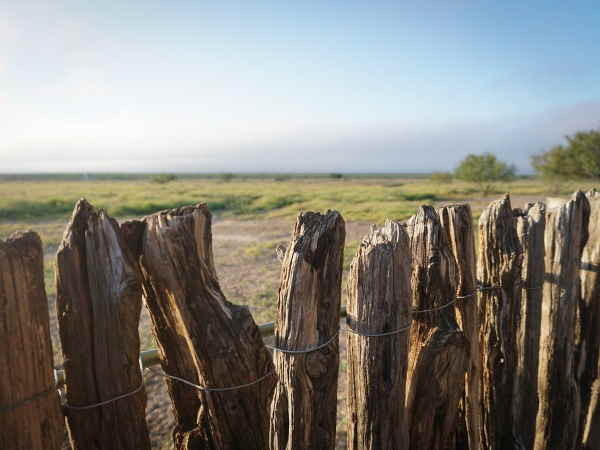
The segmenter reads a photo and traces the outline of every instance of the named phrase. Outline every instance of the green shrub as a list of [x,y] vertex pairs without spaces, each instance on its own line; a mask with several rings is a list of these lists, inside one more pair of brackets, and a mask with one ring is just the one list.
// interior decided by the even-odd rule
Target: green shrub
[[232,173],[224,173],[220,175],[219,174],[219,179],[223,182],[231,182],[235,177],[236,176]]
[[177,176],[173,174],[158,174],[150,177],[150,182],[160,184],[164,184],[177,180]]
[[554,184],[557,179],[588,178],[600,178],[600,130],[593,130],[586,132],[581,131],[572,136],[566,136],[567,142],[566,146],[560,145],[556,146],[541,154],[532,157],[532,164],[538,174],[546,178],[552,180]]
[[497,159],[496,156],[490,153],[485,153],[480,155],[470,154],[459,164],[455,171],[456,178],[462,180],[474,183],[478,186],[484,195],[490,194],[494,187],[493,183],[499,181],[509,181],[514,179],[516,168]]

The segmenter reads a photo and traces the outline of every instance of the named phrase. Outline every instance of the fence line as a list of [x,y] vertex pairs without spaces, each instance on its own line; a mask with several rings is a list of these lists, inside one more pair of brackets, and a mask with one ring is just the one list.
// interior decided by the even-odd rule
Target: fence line
[[[173,435],[175,449],[236,449],[335,448],[339,356],[338,333],[346,332],[348,354],[347,417],[348,449],[357,450],[385,449],[436,450],[446,449],[499,450],[515,445],[525,450],[587,450],[600,448],[600,368],[600,290],[596,288],[600,233],[596,224],[600,206],[592,194],[577,193],[570,201],[546,211],[542,204],[514,210],[508,196],[493,203],[482,213],[476,234],[468,205],[422,207],[406,226],[393,220],[365,236],[351,265],[346,308],[340,304],[345,225],[339,213],[301,213],[283,258],[276,321],[256,326],[247,308],[228,303],[219,286],[212,254],[211,216],[205,204],[181,208],[119,224],[84,201],[78,203],[58,255],[58,291],[59,324],[66,364],[52,373],[52,355],[44,329],[48,330],[47,302],[41,280],[42,264],[29,247],[0,242],[0,298],[10,305],[34,305],[27,309],[3,309],[6,324],[34,321],[40,334],[23,335],[34,328],[0,328],[0,346],[10,345],[13,334],[22,339],[20,353],[4,348],[10,370],[3,378],[19,380],[26,374],[38,383],[15,396],[0,376],[0,426],[8,431],[0,438],[1,448],[54,448],[49,439],[60,435],[64,423],[55,389],[67,388],[63,405],[74,449],[118,447],[123,450],[148,448],[143,370],[161,364],[174,408],[176,426]],[[138,324],[142,293],[150,313],[160,349],[139,350]],[[479,235],[479,259],[475,262],[474,235]],[[47,437],[43,444],[39,418],[43,416]],[[6,286],[36,286],[15,293]],[[274,345],[266,345],[262,338],[275,335]],[[550,333],[539,337],[544,326]]]

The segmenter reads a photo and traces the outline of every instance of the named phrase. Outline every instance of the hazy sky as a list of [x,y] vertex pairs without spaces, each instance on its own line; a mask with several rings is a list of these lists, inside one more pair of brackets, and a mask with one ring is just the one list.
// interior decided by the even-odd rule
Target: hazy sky
[[138,1],[0,1],[0,171],[342,171],[393,172],[451,170],[466,153],[492,151],[528,172],[529,156],[561,141],[566,133],[600,126],[600,9],[596,1],[361,1]]

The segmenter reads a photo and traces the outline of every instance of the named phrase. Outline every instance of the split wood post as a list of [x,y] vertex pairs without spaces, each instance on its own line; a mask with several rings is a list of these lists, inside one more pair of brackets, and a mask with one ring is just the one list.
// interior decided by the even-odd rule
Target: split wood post
[[277,348],[299,352],[295,353],[275,351],[276,370],[279,378],[272,403],[270,432],[271,450],[299,450],[308,449],[333,450],[335,446],[337,389],[339,358],[338,338],[345,225],[341,215],[336,211],[329,211],[325,214],[304,212],[299,215],[283,262],[278,300],[275,342]]
[[545,206],[542,202],[526,205],[524,210],[515,210],[517,234],[521,245],[523,254],[522,271],[522,285],[520,309],[516,326],[516,341],[517,361],[513,392],[513,434],[524,449],[532,449],[535,436],[535,425],[538,405],[537,382],[538,378],[541,325],[542,291],[544,280],[544,260]]
[[16,450],[61,450],[64,439],[64,418],[61,411],[53,373],[53,357],[49,327],[48,304],[44,284],[43,253],[41,240],[35,232],[16,232],[5,241],[0,241],[0,315],[0,341],[3,347],[0,353],[0,448]]
[[597,192],[592,191],[587,194],[590,204],[589,239],[583,250],[581,272],[581,299],[580,306],[581,328],[579,350],[579,360],[577,364],[580,374],[580,383],[582,406],[580,424],[582,445],[586,449],[600,448],[600,304],[600,197]]
[[571,450],[575,448],[578,435],[578,424],[580,417],[580,404],[579,391],[576,380],[574,354],[577,311],[580,279],[581,254],[588,238],[589,203],[583,192],[577,192],[569,202],[548,210],[545,234],[545,280],[543,292],[542,315],[542,331],[539,367],[539,405],[536,423],[535,449]]
[[[73,449],[150,449],[150,442],[145,417],[146,397],[139,360],[140,347],[138,329],[142,301],[140,273],[136,263],[129,252],[115,220],[82,199],[77,203],[57,254],[57,308],[65,371],[68,428]],[[125,397],[103,405],[92,406],[120,396]]]
[[436,212],[431,206],[422,206],[416,215],[409,219],[407,226],[413,263],[413,269],[411,285],[412,295],[413,323],[410,333],[407,399],[406,401],[409,424],[410,448],[414,450],[446,448],[454,438],[459,403],[464,393],[465,376],[468,366],[468,343],[463,334],[457,327],[453,304],[455,300],[458,278],[457,265]]
[[[189,341],[185,334],[181,333],[176,325],[178,323],[177,312],[163,305],[152,289],[150,274],[144,272],[142,267],[144,281],[142,285],[144,302],[149,311],[160,356],[160,364],[165,373],[172,374],[195,384],[200,383],[192,354],[189,349]],[[200,395],[197,389],[184,383],[175,381],[167,378],[166,383],[171,400],[172,410],[175,420],[175,426],[171,433],[176,449],[196,448],[201,449],[206,448],[208,437],[202,431],[208,426],[204,420],[199,427],[198,420],[198,412],[202,409]],[[143,236],[146,225],[143,220],[132,220],[121,223],[121,229],[138,261],[142,254]],[[199,416],[204,419],[205,415]]]
[[510,199],[507,194],[503,199],[492,202],[482,213],[479,223],[479,242],[478,275],[481,286],[479,304],[481,321],[480,336],[480,354],[482,373],[481,383],[484,436],[483,450],[500,450],[514,447],[512,412],[511,408],[516,367],[516,326],[520,309],[522,252],[516,229],[516,222],[510,203]]
[[[170,393],[177,412],[178,426],[174,435],[177,449],[261,450],[268,448],[269,404],[276,379],[271,356],[263,343],[258,329],[247,307],[233,304],[227,301],[220,287],[213,261],[211,215],[205,203],[161,212],[145,217],[141,243],[141,266],[143,271],[145,300],[150,310],[161,355],[162,368],[168,376],[178,377],[207,389],[197,389],[178,380],[167,377]],[[195,427],[191,428],[189,422],[192,415],[196,417]],[[200,408],[193,412],[192,407]]]
[[438,212],[442,226],[444,230],[451,249],[458,264],[458,271],[459,281],[457,289],[457,301],[454,307],[458,324],[469,343],[469,364],[465,387],[465,394],[462,401],[464,424],[458,424],[459,436],[467,432],[468,442],[456,443],[470,450],[480,450],[483,439],[480,384],[481,362],[475,355],[479,355],[479,319],[477,302],[476,261],[473,224],[471,209],[468,204],[458,204],[443,207]]
[[348,383],[347,388],[348,450],[404,450],[409,448],[406,414],[404,409],[406,376],[408,356],[408,332],[411,321],[411,293],[410,286],[411,262],[408,235],[398,222],[388,222],[380,229],[371,231],[363,240],[350,269],[347,325]]

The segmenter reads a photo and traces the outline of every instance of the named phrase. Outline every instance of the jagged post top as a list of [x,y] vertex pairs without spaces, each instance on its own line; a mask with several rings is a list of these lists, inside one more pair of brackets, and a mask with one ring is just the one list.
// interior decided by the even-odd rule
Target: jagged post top
[[301,212],[298,216],[294,228],[292,242],[287,251],[300,255],[306,262],[316,269],[320,268],[324,262],[324,258],[326,254],[330,249],[331,244],[335,241],[335,234],[340,231],[340,225],[343,231],[345,224],[344,220],[339,212],[334,210],[329,210],[324,214],[317,212]]
[[[278,318],[275,333],[277,345],[286,345],[292,348],[302,348],[319,343],[323,339],[329,339],[337,326],[339,319],[341,280],[345,234],[345,223],[340,213],[334,210],[329,210],[324,214],[313,212],[300,212],[294,226],[292,236],[282,263],[281,282],[278,299]],[[298,324],[292,317],[296,319],[301,318]]]
[[373,227],[367,235],[362,239],[359,250],[372,248],[379,245],[394,245],[400,241],[406,240],[408,243],[408,235],[402,224],[396,221],[387,220],[382,227],[378,228]]
[[5,240],[0,239],[0,245],[7,245],[28,247],[30,241],[34,243],[36,248],[39,246],[41,249],[42,242],[40,237],[37,232],[30,230],[19,231],[14,232]]
[[[452,253],[438,214],[432,206],[424,205],[418,208],[418,212],[405,223],[410,242],[410,250],[413,260],[413,308],[418,311],[439,306],[451,300],[456,290],[458,279],[457,263]],[[420,316],[423,320],[432,320],[440,314],[436,313],[425,313]],[[447,315],[447,311],[443,311],[441,315]]]
[[409,249],[409,236],[400,222],[387,220],[381,228],[372,227],[369,233],[364,237],[352,262],[348,279],[348,326],[361,333],[379,333],[399,329],[398,319],[403,326],[410,323],[410,287],[411,257]]
[[80,198],[76,203],[69,222],[64,232],[62,241],[58,249],[58,253],[72,245],[73,240],[79,241],[84,239],[86,230],[89,228],[91,222],[99,220],[102,221],[106,220],[113,226],[118,228],[118,224],[116,220],[107,214],[104,209],[95,207],[85,198]]

